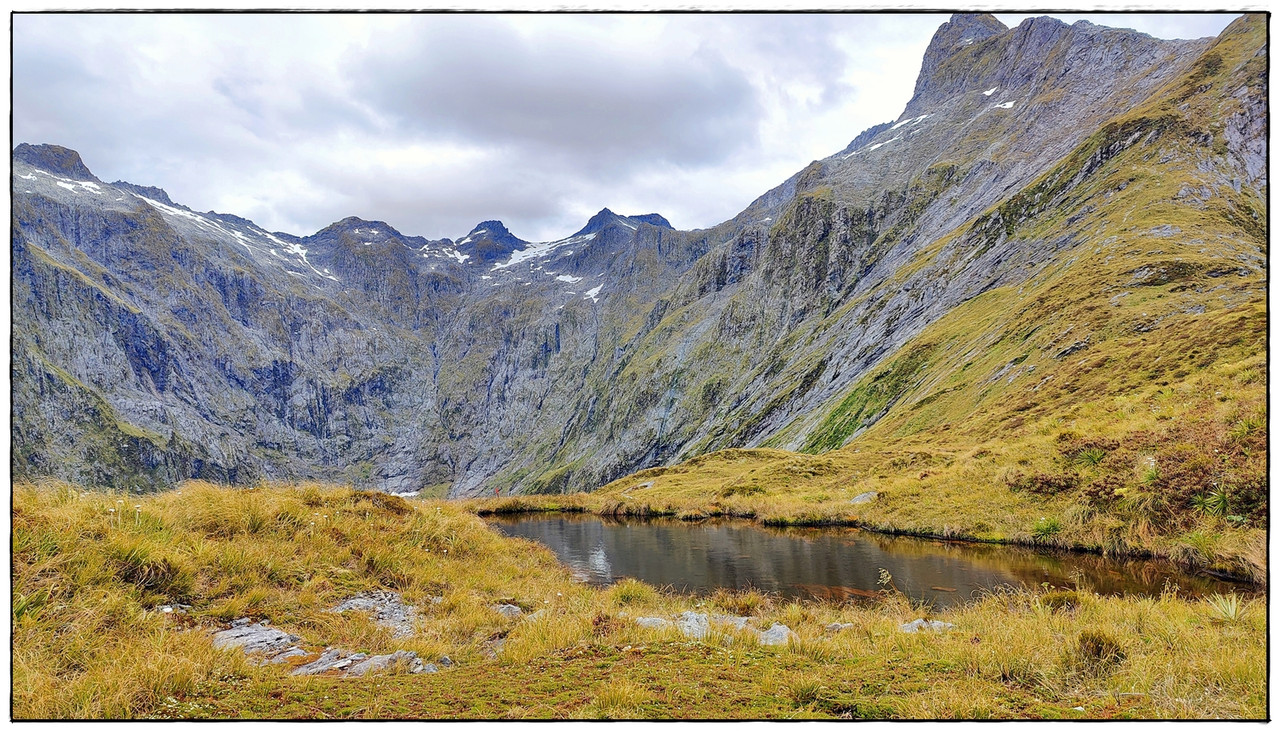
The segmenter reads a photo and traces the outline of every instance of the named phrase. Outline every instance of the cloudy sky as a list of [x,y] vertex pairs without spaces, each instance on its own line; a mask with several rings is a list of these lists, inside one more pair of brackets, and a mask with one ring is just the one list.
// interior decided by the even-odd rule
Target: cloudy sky
[[[247,216],[268,229],[306,235],[348,215],[386,221],[406,234],[460,238],[482,219],[500,218],[522,239],[545,240],[567,236],[603,206],[625,214],[660,212],[680,228],[703,228],[725,220],[810,161],[839,151],[862,129],[897,117],[909,99],[927,42],[946,14],[692,15],[372,15],[20,14],[13,17],[13,142],[55,143],[76,149],[99,178],[164,187],[179,204]],[[1234,15],[1058,15],[1136,29],[1164,38],[1215,36]],[[1010,27],[1027,15],[997,14]]]

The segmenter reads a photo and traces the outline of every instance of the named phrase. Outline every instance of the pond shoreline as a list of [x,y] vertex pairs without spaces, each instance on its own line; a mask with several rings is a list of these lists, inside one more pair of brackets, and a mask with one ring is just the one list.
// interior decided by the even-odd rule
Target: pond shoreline
[[[1135,548],[1122,551],[1110,551],[1098,546],[1030,541],[1013,538],[985,538],[959,533],[932,532],[874,524],[857,519],[833,517],[812,517],[800,518],[760,517],[753,512],[656,510],[646,504],[634,510],[621,510],[626,506],[618,505],[594,509],[584,505],[532,504],[524,497],[502,499],[501,505],[489,506],[495,499],[466,499],[462,502],[467,510],[479,516],[501,516],[547,514],[587,514],[602,517],[646,519],[656,518],[673,519],[691,524],[716,519],[740,520],[772,528],[853,528],[877,534],[933,540],[951,543],[1019,547],[1050,553],[1085,554],[1120,560],[1151,560],[1168,562],[1193,576],[1200,575],[1240,585],[1247,591],[1263,591],[1267,585],[1247,575],[1178,560],[1170,556],[1146,549]],[[482,505],[468,505],[474,502]]]

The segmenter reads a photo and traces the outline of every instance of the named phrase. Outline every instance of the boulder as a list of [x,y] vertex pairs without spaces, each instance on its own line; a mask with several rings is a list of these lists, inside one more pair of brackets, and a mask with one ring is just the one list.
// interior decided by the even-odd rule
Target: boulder
[[297,646],[293,646],[283,652],[272,657],[265,662],[274,665],[285,663],[290,658],[309,655],[306,651]]
[[493,607],[494,610],[506,618],[513,619],[521,617],[523,614],[523,610],[517,606],[512,604],[500,604]]
[[838,633],[844,630],[856,626],[852,623],[833,622],[825,626],[825,630],[832,633]]
[[954,624],[935,620],[918,619],[911,622],[900,625],[900,631],[907,633],[914,633],[924,631],[942,632],[954,628]]
[[690,638],[701,639],[706,636],[710,629],[709,619],[707,614],[690,611],[684,611],[676,621],[677,626],[683,634]]
[[415,652],[401,650],[393,653],[369,657],[352,665],[347,671],[346,676],[362,676],[368,673],[385,669],[394,666],[398,663],[403,663],[409,673],[435,673],[439,669],[433,664],[424,665]]
[[878,497],[878,491],[867,491],[856,496],[849,500],[850,504],[861,504],[868,503]]
[[760,645],[773,646],[786,645],[793,640],[798,640],[798,636],[789,628],[783,624],[775,623],[768,630],[759,632],[759,641]]

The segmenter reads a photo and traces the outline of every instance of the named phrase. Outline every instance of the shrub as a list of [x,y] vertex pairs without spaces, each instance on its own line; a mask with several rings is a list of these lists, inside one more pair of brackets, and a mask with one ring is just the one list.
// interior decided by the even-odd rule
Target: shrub
[[1095,667],[1103,667],[1120,663],[1125,659],[1125,654],[1121,645],[1115,638],[1105,631],[1097,629],[1086,629],[1079,633],[1077,641],[1077,655],[1084,665]]
[[413,507],[401,497],[377,491],[353,491],[346,501],[355,507],[366,503],[376,509],[398,516],[402,516],[413,512]]
[[1029,476],[1018,473],[1009,476],[1006,481],[1012,491],[1024,491],[1040,495],[1055,495],[1075,488],[1079,481],[1079,476],[1073,472],[1054,474],[1039,473]]
[[1061,610],[1070,611],[1079,607],[1081,603],[1080,595],[1076,591],[1068,590],[1058,590],[1045,593],[1039,597],[1040,604],[1052,610]]
[[1216,593],[1205,598],[1205,602],[1212,616],[1213,622],[1232,624],[1240,620],[1248,603],[1241,603],[1239,598],[1234,592],[1226,595]]
[[653,603],[657,598],[657,593],[653,587],[641,581],[631,578],[624,578],[612,586],[609,591],[612,599],[616,604],[624,606],[631,605],[645,605]]
[[752,589],[737,591],[724,588],[717,588],[710,598],[712,604],[729,613],[742,616],[752,616],[773,605],[772,599],[758,590]]
[[1043,541],[1061,532],[1063,527],[1060,521],[1056,517],[1042,518],[1037,521],[1032,530],[1032,534],[1035,539],[1039,541]]

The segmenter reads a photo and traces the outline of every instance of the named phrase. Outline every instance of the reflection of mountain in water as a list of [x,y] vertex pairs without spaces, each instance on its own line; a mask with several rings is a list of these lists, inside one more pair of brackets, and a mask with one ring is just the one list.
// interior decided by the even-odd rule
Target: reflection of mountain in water
[[1180,573],[1173,564],[1150,561],[1116,561],[1093,555],[1066,553],[1049,554],[1019,547],[967,544],[894,537],[847,529],[768,529],[744,522],[608,521],[581,515],[538,516],[496,519],[495,526],[506,534],[533,539],[550,547],[577,575],[594,584],[607,584],[624,575],[687,592],[704,592],[718,587],[755,588],[789,597],[808,596],[839,600],[876,595],[880,568],[889,572],[897,589],[940,607],[955,604],[982,590],[1008,585],[1084,586],[1101,593],[1157,594],[1167,580],[1191,594],[1226,590],[1228,584]]

